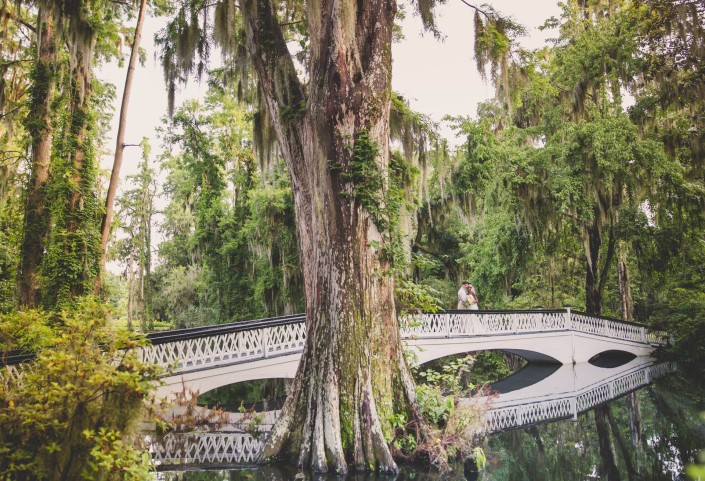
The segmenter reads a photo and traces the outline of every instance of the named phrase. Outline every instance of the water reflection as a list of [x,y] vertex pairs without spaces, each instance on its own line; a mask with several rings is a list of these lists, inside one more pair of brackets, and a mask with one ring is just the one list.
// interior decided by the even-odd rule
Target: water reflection
[[[593,365],[562,366],[549,375],[531,376],[540,379],[533,384],[507,389],[494,401],[493,410],[509,410],[524,406],[550,405],[561,400],[574,400],[575,416],[556,415],[564,420],[546,423],[524,416],[532,410],[524,411],[522,421],[530,421],[523,427],[509,426],[509,431],[487,437],[480,442],[488,458],[488,468],[478,476],[480,480],[522,481],[527,480],[682,480],[685,465],[696,460],[697,452],[705,446],[705,425],[697,415],[705,409],[705,394],[703,389],[677,375],[669,374],[667,367],[652,367],[650,361],[637,358],[617,368],[603,368]],[[361,474],[351,475],[346,478],[316,475],[285,467],[267,467],[227,470],[167,472],[158,473],[158,480],[335,480],[403,481],[466,480],[461,467],[454,473],[441,475],[407,467],[396,477]],[[233,466],[226,454],[234,452],[257,452],[257,445],[237,445],[225,440],[234,433],[211,433],[195,437],[195,445],[164,448],[163,469],[172,461],[171,467],[181,469]],[[636,391],[638,387],[651,383],[658,373],[666,374],[649,387]],[[198,452],[216,454],[216,458],[199,457]]]
[[575,421],[563,421],[539,425],[492,436],[486,441],[485,450],[489,459],[489,467],[480,479],[517,481],[543,479],[562,481],[595,479],[608,480],[684,480],[684,465],[695,462],[698,450],[705,446],[705,426],[697,416],[705,407],[702,387],[695,386],[680,376],[670,376],[659,380],[651,386],[600,406],[581,416]]
[[168,472],[158,473],[156,479],[167,481],[297,481],[469,481],[462,472],[462,465],[453,473],[438,473],[411,467],[403,467],[399,475],[383,475],[372,473],[351,473],[345,476],[330,475],[301,471],[295,468],[286,466],[264,466],[262,467],[227,470]]

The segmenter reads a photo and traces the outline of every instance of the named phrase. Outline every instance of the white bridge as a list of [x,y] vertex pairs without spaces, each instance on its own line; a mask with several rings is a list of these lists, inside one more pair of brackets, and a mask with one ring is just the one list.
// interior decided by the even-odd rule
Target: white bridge
[[[649,357],[637,357],[626,364],[616,368],[602,368],[588,363],[564,364],[547,377],[527,387],[496,396],[461,399],[460,404],[481,406],[480,434],[490,434],[563,419],[576,419],[581,414],[651,383],[653,379],[675,370],[675,365],[669,363],[655,364]],[[228,431],[172,434],[150,444],[150,451],[159,469],[182,469],[192,465],[225,465],[255,463],[262,446],[263,437],[254,437],[248,433]],[[275,419],[277,412],[267,413],[266,418]],[[514,376],[521,376],[521,371]]]
[[[583,363],[606,351],[623,351],[639,356],[648,356],[655,346],[666,343],[665,333],[649,331],[643,326],[585,314],[567,309],[555,310],[503,311],[447,311],[442,313],[406,315],[402,320],[402,337],[408,349],[413,350],[418,364],[455,354],[485,350],[501,350],[516,354],[530,361],[563,364]],[[162,332],[149,335],[152,345],[142,350],[144,361],[164,366],[170,372],[157,394],[165,399],[185,388],[203,393],[225,385],[252,380],[275,378],[292,378],[295,374],[306,339],[305,319],[302,315]]]

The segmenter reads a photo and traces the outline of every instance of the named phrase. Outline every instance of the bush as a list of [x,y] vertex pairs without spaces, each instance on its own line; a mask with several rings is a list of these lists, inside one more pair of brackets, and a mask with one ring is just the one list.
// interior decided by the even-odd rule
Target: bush
[[139,359],[137,349],[145,340],[125,332],[114,331],[109,326],[109,312],[105,306],[87,298],[57,313],[26,311],[0,316],[4,347],[31,349],[38,354],[18,381],[0,376],[0,471],[6,480],[57,480],[61,479],[122,480],[140,480],[149,477],[149,454],[135,445],[137,422],[141,416],[145,399],[154,389],[158,376],[157,368],[143,364]]

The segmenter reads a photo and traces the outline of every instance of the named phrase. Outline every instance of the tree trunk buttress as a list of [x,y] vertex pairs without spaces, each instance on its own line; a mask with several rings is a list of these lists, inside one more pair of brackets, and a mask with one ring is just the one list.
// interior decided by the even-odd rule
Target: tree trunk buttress
[[37,45],[38,55],[32,72],[31,105],[25,124],[31,139],[31,156],[30,177],[25,202],[25,212],[21,250],[21,266],[18,287],[19,303],[24,306],[33,307],[38,306],[39,280],[38,275],[46,244],[49,226],[49,210],[47,204],[46,190],[50,172],[53,133],[51,103],[54,96],[56,69],[58,60],[56,34],[57,14],[55,6],[52,2],[42,2],[38,11]]
[[[349,463],[357,470],[397,471],[385,438],[391,414],[409,410],[415,401],[413,383],[405,364],[394,307],[393,284],[383,249],[387,236],[363,199],[372,187],[365,178],[355,177],[356,163],[365,162],[387,179],[389,108],[391,89],[391,35],[396,6],[392,0],[377,0],[361,3],[354,0],[324,0],[307,2],[311,50],[309,92],[304,93],[268,0],[243,0],[242,5],[248,43],[268,109],[292,182],[305,288],[308,338],[292,391],[262,453],[265,458],[287,458],[318,471],[347,472]],[[383,199],[386,180],[381,185],[378,199]],[[366,159],[361,152],[375,152]]]

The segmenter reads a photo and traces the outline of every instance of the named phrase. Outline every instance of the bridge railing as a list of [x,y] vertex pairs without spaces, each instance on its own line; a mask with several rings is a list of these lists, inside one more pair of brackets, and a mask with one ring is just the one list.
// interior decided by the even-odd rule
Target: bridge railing
[[305,316],[297,315],[251,322],[235,323],[208,328],[198,328],[167,332],[148,336],[153,345],[141,348],[142,361],[172,367],[181,372],[196,370],[216,364],[224,364],[270,357],[302,351],[306,337]]
[[247,433],[223,432],[212,432],[210,433],[171,433],[160,440],[150,444],[149,450],[154,461],[161,466],[174,466],[194,464],[222,464],[237,463],[242,464],[255,462],[263,447],[263,441]]
[[494,433],[519,428],[546,421],[572,418],[577,419],[577,415],[600,405],[608,402],[651,383],[653,379],[676,370],[676,365],[672,363],[662,363],[637,370],[593,387],[569,396],[532,402],[525,402],[519,405],[495,408],[491,408],[486,411],[485,425],[487,433]]
[[409,313],[402,317],[402,336],[419,338],[506,334],[571,330],[600,336],[646,344],[667,344],[668,337],[666,333],[649,331],[645,326],[593,315],[569,309],[547,310],[498,311],[488,310],[479,311],[465,310],[451,310],[438,313]]
[[503,334],[530,332],[540,332],[567,329],[568,318],[565,310],[483,311],[459,310],[454,310],[434,313],[408,314],[402,317],[402,336],[407,338],[412,337],[446,337],[480,335]]
[[[306,340],[305,315],[299,314],[275,318],[161,332],[148,335],[151,345],[141,349],[142,360],[182,372],[220,365],[301,352]],[[457,337],[572,330],[608,337],[642,343],[665,344],[667,340],[665,333],[648,331],[644,326],[586,314],[568,309],[551,310],[499,311],[450,310],[438,313],[410,314],[401,315],[402,338]],[[11,365],[30,359],[31,355],[9,356],[4,364]],[[0,373],[0,378],[12,376],[12,373]]]

